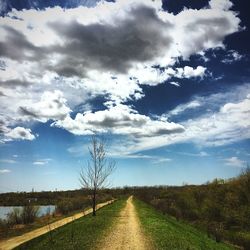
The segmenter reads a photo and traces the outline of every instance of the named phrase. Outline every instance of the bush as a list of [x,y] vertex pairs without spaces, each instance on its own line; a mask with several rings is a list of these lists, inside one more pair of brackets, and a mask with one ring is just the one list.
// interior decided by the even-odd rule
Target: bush
[[8,213],[7,218],[8,223],[12,225],[16,224],[20,224],[22,223],[22,219],[21,215],[22,211],[20,208],[15,208],[11,211],[13,212]]
[[[91,204],[90,200],[86,197],[79,197],[75,198],[65,198],[59,201],[56,206],[56,211],[65,215],[72,211],[79,210],[81,210],[89,206],[91,206]],[[100,200],[98,196],[98,202],[102,202],[102,197]],[[106,198],[105,200],[107,200]]]
[[208,223],[207,228],[207,232],[208,236],[213,238],[217,241],[215,242],[220,242],[222,241],[223,231],[223,227],[222,223]]
[[63,200],[59,202],[58,203],[56,207],[56,210],[61,213],[65,215],[69,213],[69,212],[73,210],[73,203],[69,200]]
[[0,219],[0,233],[1,237],[4,236],[2,237],[7,237],[8,235],[8,233],[12,225],[7,222],[9,221]]
[[250,249],[250,236],[249,232],[236,232],[238,233],[232,232],[230,235],[230,240],[236,244],[237,245],[243,246],[245,250]]
[[22,221],[25,224],[33,223],[38,216],[39,207],[37,206],[27,205],[23,207],[21,215]]

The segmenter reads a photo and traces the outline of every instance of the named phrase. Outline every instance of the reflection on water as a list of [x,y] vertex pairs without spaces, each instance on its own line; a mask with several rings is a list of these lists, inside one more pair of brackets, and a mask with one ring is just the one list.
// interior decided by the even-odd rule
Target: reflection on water
[[[44,206],[39,206],[38,216],[40,217],[42,216],[50,213],[51,214],[55,211],[56,207],[55,205],[48,205]],[[0,206],[0,219],[5,219],[7,218],[7,214],[13,211],[14,207],[15,208],[23,209],[22,208],[21,206]]]

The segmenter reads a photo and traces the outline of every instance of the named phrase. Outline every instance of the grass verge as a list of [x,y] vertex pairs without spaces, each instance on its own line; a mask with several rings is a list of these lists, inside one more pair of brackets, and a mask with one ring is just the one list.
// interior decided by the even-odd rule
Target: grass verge
[[139,200],[134,199],[134,204],[136,208],[142,227],[147,235],[152,239],[155,249],[160,250],[168,250],[166,249],[175,250],[211,250],[224,250],[235,249],[223,243],[218,243],[211,239],[204,233],[199,231],[191,226],[179,221],[169,216],[164,215],[156,210],[152,207],[145,203]]
[[104,207],[97,211],[97,215],[95,218],[91,215],[86,216],[74,221],[51,232],[36,238],[28,242],[21,245],[14,249],[25,250],[46,250],[44,249],[63,250],[82,249],[86,250],[91,249],[95,249],[95,245],[101,238],[105,231],[109,229],[112,225],[115,219],[118,215],[121,210],[125,205],[126,200],[118,200],[112,204]]

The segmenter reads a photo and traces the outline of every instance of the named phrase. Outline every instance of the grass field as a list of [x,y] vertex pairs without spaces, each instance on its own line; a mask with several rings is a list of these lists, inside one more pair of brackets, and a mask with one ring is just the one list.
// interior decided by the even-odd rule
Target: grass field
[[155,246],[155,249],[162,250],[201,250],[216,250],[224,250],[235,249],[222,243],[218,243],[211,239],[205,234],[190,226],[181,222],[177,221],[173,218],[164,215],[157,211],[153,208],[145,203],[135,199],[134,203],[143,228],[146,234],[150,237]]
[[[96,249],[97,245],[102,244],[100,241],[107,230],[113,227],[115,219],[119,214],[121,210],[125,207],[126,200],[119,200],[114,203],[99,210],[96,217],[89,215],[64,226],[56,230],[42,236],[34,239],[20,246],[15,249],[40,250],[52,249],[55,250],[60,249],[64,250],[77,249],[82,249],[86,250],[91,249]],[[174,218],[164,215],[157,211],[152,207],[141,201],[134,199],[134,204],[143,229],[146,235],[152,242],[153,248],[159,250],[209,250],[224,250],[235,249],[223,243],[216,243],[213,239],[209,238],[206,234],[182,222],[176,221]]]
[[95,244],[98,244],[98,240],[100,240],[104,232],[110,227],[111,227],[114,220],[121,210],[125,205],[126,200],[119,200],[110,205],[109,205],[97,211],[97,216],[95,217],[89,215],[80,219],[76,220],[71,223],[44,235],[34,239],[14,249],[31,250],[43,250],[48,249],[59,250],[85,249],[83,250],[94,249]]

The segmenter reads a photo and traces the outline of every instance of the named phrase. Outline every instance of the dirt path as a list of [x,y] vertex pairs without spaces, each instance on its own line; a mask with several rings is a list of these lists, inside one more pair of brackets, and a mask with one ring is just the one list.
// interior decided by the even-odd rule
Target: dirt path
[[[9,250],[14,248],[22,244],[23,243],[28,241],[39,236],[49,232],[50,231],[62,226],[73,221],[89,214],[92,212],[92,209],[89,209],[83,212],[79,213],[78,213],[72,216],[67,217],[58,221],[51,223],[48,227],[48,225],[24,234],[20,236],[14,237],[7,240],[1,241],[0,242],[0,249],[3,250]],[[115,200],[112,200],[107,202],[98,204],[96,209],[100,209],[102,207],[112,203]]]
[[136,213],[135,208],[132,201],[133,197],[131,195],[127,201],[125,208],[121,211],[120,215],[117,220],[116,224],[105,238],[101,244],[100,250],[147,250],[152,249],[147,238],[144,235],[141,229],[138,217]]

